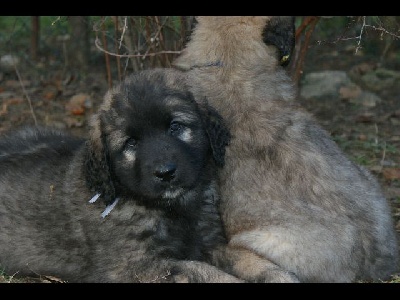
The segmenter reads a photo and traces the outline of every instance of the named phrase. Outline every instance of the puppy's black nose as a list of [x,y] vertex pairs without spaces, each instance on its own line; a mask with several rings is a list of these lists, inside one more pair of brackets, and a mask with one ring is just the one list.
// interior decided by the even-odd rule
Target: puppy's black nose
[[155,170],[153,174],[162,181],[168,181],[172,180],[175,176],[176,166],[176,164],[172,163],[167,163],[166,165],[160,166]]

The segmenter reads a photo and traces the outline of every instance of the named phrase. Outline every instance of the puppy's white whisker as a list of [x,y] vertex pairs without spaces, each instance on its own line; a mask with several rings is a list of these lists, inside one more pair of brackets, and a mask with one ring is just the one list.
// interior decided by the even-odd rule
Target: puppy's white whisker
[[89,203],[94,203],[96,200],[97,202],[97,200],[101,195],[102,194],[98,193],[92,197],[89,201]]
[[182,193],[183,195],[184,190],[183,188],[179,188],[179,189],[173,191],[167,190],[162,196],[162,198],[167,199],[173,199],[179,197]]
[[119,200],[119,198],[116,198],[113,203],[112,203],[106,207],[106,208],[101,215],[102,218],[105,218],[112,210],[118,202]]

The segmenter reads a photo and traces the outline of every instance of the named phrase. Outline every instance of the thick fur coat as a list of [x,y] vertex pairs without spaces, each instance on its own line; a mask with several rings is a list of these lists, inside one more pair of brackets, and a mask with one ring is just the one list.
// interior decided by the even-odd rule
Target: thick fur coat
[[216,167],[224,164],[224,152],[230,136],[218,114],[207,106],[205,101],[195,101],[185,86],[183,78],[178,71],[157,69],[132,75],[106,94],[104,102],[92,121],[88,141],[44,128],[29,128],[0,136],[0,265],[6,274],[55,276],[69,282],[240,282],[240,280],[207,263],[213,256],[212,252],[225,242],[217,207],[219,199],[216,182]]
[[205,16],[196,18],[198,22],[186,47],[174,63],[176,67],[186,70],[191,90],[196,98],[206,97],[211,105],[225,118],[233,139],[227,150],[225,167],[220,171],[221,212],[230,248],[242,251],[237,257],[236,271],[244,278],[251,277],[270,282],[352,282],[360,280],[385,280],[398,269],[398,246],[389,203],[385,198],[377,181],[366,169],[351,162],[316,120],[296,103],[297,89],[284,69],[280,66],[276,48],[263,42],[263,35],[270,25],[271,17]]

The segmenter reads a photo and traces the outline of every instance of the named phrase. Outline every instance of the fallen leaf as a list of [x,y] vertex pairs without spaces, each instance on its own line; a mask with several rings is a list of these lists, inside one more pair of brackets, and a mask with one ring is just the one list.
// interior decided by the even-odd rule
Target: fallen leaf
[[383,175],[385,179],[390,180],[400,179],[400,168],[385,168],[382,172]]
[[359,86],[353,85],[355,86],[344,86],[339,89],[340,98],[343,99],[347,99],[356,98],[360,96],[361,92],[361,88]]
[[65,106],[66,110],[73,115],[82,115],[85,113],[86,103],[90,102],[90,96],[87,94],[82,93],[80,94],[74,95]]
[[25,87],[27,87],[31,85],[31,81],[27,80],[20,80],[22,81],[16,80],[9,80],[5,81],[5,86],[11,88],[20,88],[22,84]]
[[355,121],[361,123],[368,123],[373,121],[375,115],[373,113],[369,113],[368,112],[355,116]]
[[360,134],[358,137],[359,140],[362,141],[366,141],[368,139],[367,135],[363,134]]
[[56,93],[54,92],[47,92],[42,96],[47,100],[52,100],[56,97]]
[[7,104],[5,103],[4,102],[0,111],[0,116],[7,114],[8,110],[7,109]]

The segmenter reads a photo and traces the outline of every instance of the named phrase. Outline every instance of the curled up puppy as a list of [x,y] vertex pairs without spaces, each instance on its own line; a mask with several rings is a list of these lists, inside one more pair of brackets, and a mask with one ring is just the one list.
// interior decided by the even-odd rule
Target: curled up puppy
[[205,101],[195,101],[185,85],[182,74],[175,70],[154,69],[134,74],[108,92],[102,105],[92,121],[88,141],[46,128],[28,128],[0,135],[0,265],[6,274],[55,276],[68,282],[242,282],[236,278],[207,263],[212,258],[212,252],[225,242],[217,207],[219,199],[216,178],[217,167],[224,165],[224,152],[230,136],[218,114],[209,107]]

